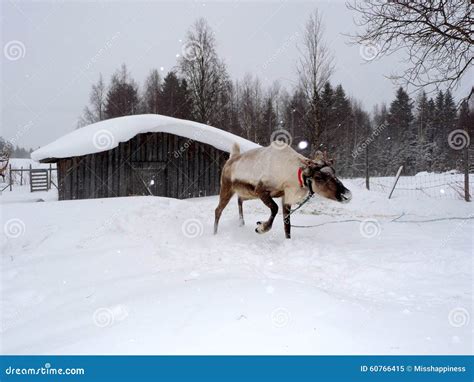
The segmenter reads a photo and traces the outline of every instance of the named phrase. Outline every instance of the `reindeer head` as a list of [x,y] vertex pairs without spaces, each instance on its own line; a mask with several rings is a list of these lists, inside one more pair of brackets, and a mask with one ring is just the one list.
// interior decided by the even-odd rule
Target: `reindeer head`
[[314,159],[304,161],[305,168],[303,170],[303,174],[305,178],[311,178],[312,189],[318,194],[329,199],[344,203],[346,203],[350,201],[352,197],[350,190],[348,190],[336,176],[335,170],[333,167],[333,160],[328,158],[328,157],[326,152],[317,151],[315,155]]

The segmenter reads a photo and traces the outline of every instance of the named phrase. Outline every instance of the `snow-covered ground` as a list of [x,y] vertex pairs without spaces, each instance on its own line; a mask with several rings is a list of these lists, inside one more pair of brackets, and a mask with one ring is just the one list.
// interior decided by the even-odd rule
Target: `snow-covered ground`
[[58,202],[44,196],[45,202],[8,201],[4,192],[2,210],[1,303],[1,353],[19,354],[342,354],[472,354],[473,220],[446,220],[418,223],[404,221],[473,216],[472,204],[457,200],[413,199],[403,197],[387,200],[386,195],[359,187],[357,181],[345,181],[355,198],[347,205],[316,199],[291,218],[294,225],[313,225],[341,220],[359,220],[326,224],[311,228],[293,228],[293,238],[285,241],[280,213],[271,232],[265,235],[254,233],[255,222],[266,218],[269,213],[262,203],[255,201],[244,203],[246,226],[238,227],[237,202],[233,199],[223,214],[218,235],[212,236],[213,213],[218,198],[212,197],[182,201],[156,197],[138,197]]

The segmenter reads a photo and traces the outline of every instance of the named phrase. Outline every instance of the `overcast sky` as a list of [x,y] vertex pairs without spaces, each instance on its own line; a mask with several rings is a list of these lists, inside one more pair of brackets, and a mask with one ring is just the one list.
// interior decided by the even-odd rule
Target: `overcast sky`
[[376,103],[389,102],[393,97],[395,87],[385,76],[393,72],[400,64],[400,56],[365,62],[358,46],[349,46],[346,34],[354,31],[353,15],[345,6],[343,1],[277,2],[228,1],[224,2],[96,1],[19,1],[2,1],[2,116],[1,135],[21,146],[37,148],[75,129],[78,118],[87,103],[91,86],[102,72],[107,83],[112,73],[124,62],[140,86],[151,68],[162,68],[164,74],[176,64],[176,55],[181,53],[183,39],[188,28],[199,17],[205,17],[215,32],[219,54],[225,61],[232,79],[242,78],[247,72],[259,75],[266,86],[277,80],[290,91],[294,88],[296,78],[295,67],[298,54],[296,46],[309,13],[317,7],[322,12],[326,30],[326,38],[335,55],[337,68],[332,79],[333,84],[341,83],[350,95],[360,100],[369,112]]

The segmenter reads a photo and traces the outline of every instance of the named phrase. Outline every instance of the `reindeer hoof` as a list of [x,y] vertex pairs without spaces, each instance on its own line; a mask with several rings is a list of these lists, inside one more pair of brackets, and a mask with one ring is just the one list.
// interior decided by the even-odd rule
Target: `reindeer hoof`
[[257,221],[257,223],[256,223],[258,226],[262,224],[262,222],[261,221]]
[[239,222],[239,226],[244,226],[245,224],[244,220],[242,219],[240,219]]
[[255,231],[256,233],[261,234],[265,233],[269,230],[266,226],[265,224],[261,223],[256,227]]

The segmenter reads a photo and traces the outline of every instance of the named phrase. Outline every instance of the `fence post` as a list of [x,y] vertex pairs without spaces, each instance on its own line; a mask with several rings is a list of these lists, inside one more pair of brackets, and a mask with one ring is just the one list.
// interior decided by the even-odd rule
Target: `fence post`
[[11,192],[12,190],[12,173],[11,162],[9,165],[9,184],[10,182],[9,186]]
[[49,170],[48,185],[48,190],[52,189],[51,188],[52,171],[52,165],[50,162],[49,166]]
[[21,166],[20,177],[20,186],[24,185],[23,184],[23,166]]
[[464,150],[464,193],[465,201],[468,202],[470,201],[469,182],[469,152],[468,147],[469,149],[468,144]]
[[400,166],[396,174],[396,176],[391,190],[389,194],[388,199],[390,199],[393,193],[398,182],[400,176],[403,169],[403,165],[401,166]]
[[369,155],[368,157],[369,151],[369,145],[367,144],[366,143],[365,161],[365,170],[366,186],[367,190],[370,190],[369,179]]

